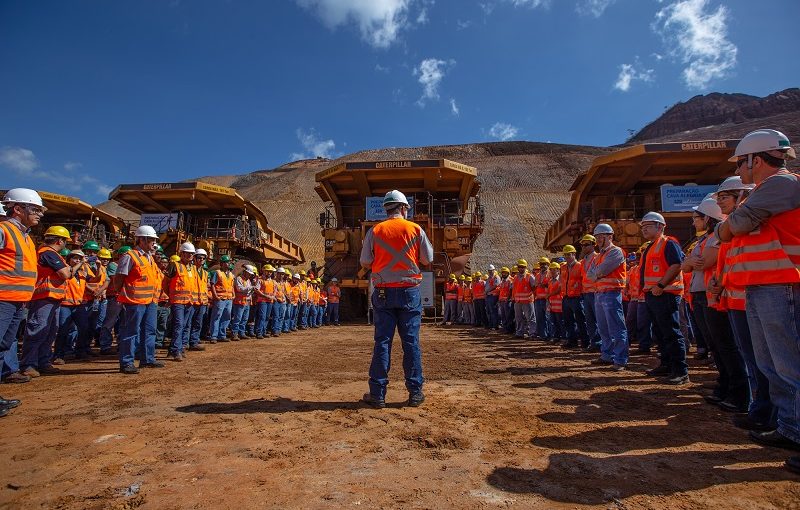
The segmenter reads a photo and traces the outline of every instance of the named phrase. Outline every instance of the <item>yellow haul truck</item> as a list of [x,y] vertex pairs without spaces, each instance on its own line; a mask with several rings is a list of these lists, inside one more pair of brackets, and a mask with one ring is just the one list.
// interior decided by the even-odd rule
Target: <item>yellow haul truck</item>
[[707,193],[715,191],[724,178],[733,175],[736,166],[726,160],[732,155],[739,140],[710,140],[636,145],[596,158],[588,171],[579,175],[571,186],[572,195],[569,207],[549,229],[545,237],[545,247],[554,252],[560,251],[565,244],[575,244],[582,235],[592,232],[595,225],[601,222],[609,223],[614,228],[616,243],[628,251],[637,249],[644,241],[641,235],[638,222],[645,213],[651,211],[662,212],[667,222],[666,233],[685,243],[695,235],[691,225],[691,210]]
[[[70,248],[80,248],[86,241],[94,240],[104,247],[111,249],[117,248],[123,244],[130,227],[120,218],[107,213],[75,197],[37,190],[47,210],[39,225],[31,231],[35,241],[39,244],[45,231],[52,226],[62,226],[68,229],[72,237],[68,244]],[[6,190],[0,190],[0,196],[5,195]]]
[[319,218],[325,245],[325,265],[323,273],[326,282],[336,276],[342,288],[342,316],[346,318],[364,317],[368,309],[369,275],[360,266],[359,259],[363,239],[370,228],[386,217],[381,203],[385,194],[394,189],[402,191],[409,200],[411,207],[408,219],[418,223],[426,232],[434,247],[434,261],[431,268],[434,285],[433,305],[439,306],[442,284],[451,272],[461,273],[468,262],[475,241],[482,230],[484,214],[478,195],[477,170],[473,167],[445,159],[431,160],[376,161],[342,163],[317,173],[315,190],[327,205]]
[[124,184],[118,186],[110,193],[109,198],[117,201],[124,207],[141,215],[139,224],[153,226],[160,238],[159,242],[168,253],[174,253],[183,242],[189,241],[208,252],[210,260],[218,260],[223,255],[247,259],[260,264],[266,263],[286,265],[302,264],[305,260],[302,249],[299,245],[280,235],[269,227],[265,214],[251,202],[240,196],[234,189],[200,182],[179,182],[173,183]]

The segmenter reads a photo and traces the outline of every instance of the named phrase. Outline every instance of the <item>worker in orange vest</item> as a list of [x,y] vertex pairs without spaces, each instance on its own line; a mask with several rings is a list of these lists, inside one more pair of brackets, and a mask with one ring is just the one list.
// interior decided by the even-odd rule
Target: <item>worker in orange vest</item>
[[274,276],[276,283],[275,301],[273,306],[272,337],[279,337],[283,329],[285,315],[288,301],[286,289],[288,274],[284,267],[278,267]]
[[212,296],[212,307],[210,327],[210,338],[219,342],[228,342],[227,333],[227,328],[231,321],[231,317],[232,301],[234,296],[234,292],[233,288],[235,276],[232,271],[233,267],[233,263],[228,255],[222,255],[220,259],[220,267],[209,275],[209,284],[211,288]]
[[548,302],[549,268],[550,260],[545,256],[539,258],[539,268],[534,275],[535,280],[534,301],[534,312],[536,319],[536,337],[541,340],[551,340],[552,330],[552,325],[547,313]]
[[178,362],[182,361],[186,350],[189,345],[193,317],[195,313],[195,302],[199,305],[198,288],[198,272],[192,261],[196,251],[195,246],[189,242],[184,242],[179,249],[180,260],[170,265],[163,283],[169,290],[170,302],[173,325],[173,335],[169,350],[169,359]]
[[486,282],[483,275],[479,272],[476,272],[476,276],[473,277],[473,283],[472,287],[473,293],[474,321],[474,325],[478,327],[485,327],[488,323],[486,308]]
[[563,322],[566,341],[562,346],[568,348],[578,348],[587,343],[586,322],[584,311],[582,282],[583,276],[581,262],[576,259],[577,251],[573,245],[565,245],[562,251],[566,261],[561,267],[560,277],[563,300]]
[[404,194],[397,190],[392,190],[385,195],[382,203],[388,218],[370,229],[364,239],[360,259],[362,267],[371,270],[371,280],[374,287],[372,300],[375,328],[374,338],[375,344],[369,374],[369,392],[362,397],[365,403],[378,408],[385,407],[385,398],[390,360],[390,347],[396,328],[402,341],[404,374],[409,397],[406,405],[417,407],[424,402],[423,385],[424,381],[419,340],[422,310],[420,287],[422,280],[421,265],[427,266],[433,262],[433,248],[424,231],[419,225],[406,219],[410,206]]
[[493,264],[489,264],[487,273],[486,284],[486,302],[485,302],[487,318],[486,327],[488,329],[497,329],[500,321],[500,315],[498,307],[499,298],[496,289],[500,285],[501,281]]
[[595,299],[594,284],[587,276],[587,271],[593,268],[596,262],[596,238],[590,234],[586,234],[580,240],[581,251],[580,255],[582,279],[581,283],[587,336],[582,345],[586,352],[599,352],[601,342],[596,320],[594,303]]
[[517,261],[518,271],[512,282],[512,297],[514,304],[514,316],[516,324],[516,329],[515,336],[518,338],[530,338],[530,330],[535,328],[536,322],[534,315],[534,290],[536,287],[536,282],[533,276],[527,269],[527,262],[524,258]]
[[167,348],[166,341],[169,328],[171,311],[169,301],[169,294],[167,289],[164,289],[163,280],[169,267],[170,259],[162,252],[157,251],[154,255],[160,275],[161,283],[158,287],[160,290],[157,300],[156,335],[156,348]]
[[599,223],[593,231],[599,251],[596,263],[587,273],[587,277],[593,282],[595,294],[595,313],[601,338],[601,348],[600,355],[592,364],[612,365],[615,371],[624,370],[627,366],[629,351],[627,332],[623,315],[622,298],[622,290],[625,286],[626,275],[625,254],[621,248],[613,244],[614,229],[606,223]]
[[247,264],[242,267],[240,274],[235,278],[233,287],[234,293],[232,310],[231,329],[231,341],[238,341],[250,338],[246,331],[250,308],[252,304],[255,285],[257,283],[255,279],[257,270],[253,265]]
[[158,237],[152,226],[142,225],[135,230],[136,245],[120,257],[112,283],[117,293],[117,300],[122,306],[122,320],[118,341],[119,349],[120,371],[125,374],[136,374],[140,371],[134,366],[134,361],[137,356],[140,361],[139,368],[160,368],[165,365],[155,359],[155,347],[157,303],[161,288],[158,284],[160,280],[156,273],[160,271],[152,253]]
[[641,289],[641,279],[639,259],[642,251],[646,245],[644,245],[638,249],[636,253],[631,253],[628,258],[629,263],[628,272],[628,292],[630,301],[626,315],[626,324],[631,342],[635,339],[638,344],[637,353],[642,354],[650,353],[652,342],[652,324],[644,300],[644,295]]
[[63,364],[67,353],[74,352],[76,359],[88,359],[90,350],[88,328],[89,330],[89,312],[90,308],[86,307],[86,289],[89,282],[98,283],[99,277],[92,272],[88,263],[88,257],[80,250],[72,250],[65,258],[67,264],[73,268],[73,277],[65,281],[65,296],[61,303],[59,314],[58,333],[56,338],[53,364],[59,365]]
[[459,277],[458,281],[459,283],[457,290],[457,315],[456,324],[460,324],[464,323],[464,290],[466,286],[466,276],[462,273]]
[[[772,401],[777,409],[777,429],[761,432],[751,430],[750,437],[757,443],[800,451],[800,331],[800,203],[800,177],[786,169],[786,161],[797,156],[787,137],[779,131],[764,129],[748,133],[739,143],[730,161],[735,162],[743,184],[756,184],[749,198],[716,227],[716,235],[723,242],[730,241],[733,254],[728,277],[732,284],[744,286],[747,316],[755,354],[759,367],[769,380]],[[789,469],[800,470],[800,457],[792,457],[786,462]]]
[[209,275],[206,264],[208,257],[207,252],[201,248],[196,248],[194,256],[192,260],[196,277],[194,281],[196,287],[192,302],[193,311],[189,331],[188,351],[204,351],[205,347],[201,343],[201,333],[208,308],[209,302]]
[[447,282],[444,283],[444,295],[445,299],[443,317],[443,323],[448,326],[452,325],[456,321],[457,317],[458,290],[459,286],[455,274],[450,274]]
[[564,334],[563,329],[563,311],[562,282],[560,277],[561,273],[561,265],[557,262],[551,262],[548,267],[549,271],[549,276],[547,288],[548,298],[547,297],[549,311],[551,316],[551,321],[553,328],[553,337],[556,339],[563,338]]
[[473,278],[470,276],[465,276],[465,284],[463,290],[463,308],[464,316],[463,320],[465,325],[474,325],[475,316],[474,309],[473,284]]
[[500,315],[500,324],[505,332],[510,334],[514,331],[513,326],[513,306],[511,301],[512,291],[512,280],[510,276],[511,272],[508,267],[502,267],[500,273],[501,283],[496,287],[496,291],[498,298],[498,304]]
[[327,288],[327,306],[325,323],[339,326],[339,310],[341,295],[341,289],[338,284],[338,280],[335,276],[331,281]]

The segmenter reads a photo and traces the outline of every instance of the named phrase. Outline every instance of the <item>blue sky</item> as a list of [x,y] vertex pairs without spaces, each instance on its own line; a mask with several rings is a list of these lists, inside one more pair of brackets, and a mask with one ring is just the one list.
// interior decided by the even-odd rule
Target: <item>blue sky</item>
[[75,195],[94,203],[104,200],[110,188],[121,182],[175,181],[205,175],[243,173],[317,155],[332,157],[367,148],[453,144],[509,139],[597,145],[616,145],[678,101],[713,91],[764,95],[800,84],[800,67],[794,63],[800,38],[791,21],[800,18],[800,0],[385,0],[184,0],[52,1],[0,0],[0,187],[27,186]]

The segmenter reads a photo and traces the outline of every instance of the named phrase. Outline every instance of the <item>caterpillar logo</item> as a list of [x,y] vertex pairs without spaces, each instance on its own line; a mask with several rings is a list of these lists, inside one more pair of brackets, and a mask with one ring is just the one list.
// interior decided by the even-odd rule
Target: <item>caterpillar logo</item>
[[706,150],[719,149],[723,149],[727,148],[726,142],[722,141],[707,141],[703,142],[697,142],[681,143],[681,151]]
[[376,169],[392,168],[411,168],[411,161],[388,161],[386,162],[378,162],[374,165]]

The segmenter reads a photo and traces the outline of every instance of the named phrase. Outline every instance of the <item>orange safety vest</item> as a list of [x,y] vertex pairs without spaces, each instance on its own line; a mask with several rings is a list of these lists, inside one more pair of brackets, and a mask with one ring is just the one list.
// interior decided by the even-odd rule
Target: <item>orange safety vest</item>
[[169,283],[170,304],[191,304],[198,300],[196,296],[198,290],[196,268],[192,265],[186,265],[181,262],[175,262],[176,271]]
[[508,301],[511,294],[512,286],[512,282],[510,277],[503,279],[498,287],[500,292],[498,293],[500,301]]
[[513,296],[513,301],[517,303],[530,303],[533,297],[533,287],[531,283],[532,275],[526,271],[521,278],[518,274],[514,278],[512,286]]
[[61,303],[62,306],[74,307],[83,304],[83,298],[87,284],[86,279],[88,274],[85,268],[76,275],[66,281],[65,290],[65,295],[64,299]]
[[[106,270],[98,261],[97,264],[98,270],[100,273],[100,280],[96,282],[87,282],[85,292],[83,296],[83,302],[87,303],[95,299],[94,292],[102,286],[106,282],[108,278]],[[94,275],[96,276],[96,272]]]
[[202,268],[198,268],[195,266],[197,277],[195,280],[197,287],[195,295],[193,300],[193,304],[208,305],[209,301],[208,292],[208,272]]
[[[623,260],[617,268],[605,276],[595,281],[595,292],[620,291],[625,288],[625,284],[627,272],[626,264],[624,260],[625,254],[623,249],[616,247],[623,251]],[[601,265],[607,255],[614,250],[612,247],[597,255],[598,256],[595,267]]]
[[53,251],[66,266],[66,262],[54,248],[47,246],[41,246],[37,252],[37,278],[34,293],[30,300],[53,299],[61,301],[65,298],[66,283],[51,267],[38,264],[39,255],[47,251]]
[[581,262],[577,261],[570,267],[568,263],[561,266],[560,280],[565,284],[562,287],[562,295],[566,297],[580,297],[582,294],[582,283],[583,275]]
[[276,281],[275,292],[275,302],[281,303],[285,303],[286,299],[285,288],[286,281],[279,281],[281,282]]
[[163,289],[163,281],[166,276],[164,272],[159,269],[156,271],[156,275],[158,283],[156,287],[158,289],[157,293],[158,295],[157,299],[157,303],[160,305],[164,303],[169,304],[169,293]]
[[[728,311],[723,301],[716,296],[713,295],[706,290],[707,303],[709,307],[722,312]],[[704,283],[707,288],[712,276],[714,276],[716,269],[715,265],[704,270],[702,275]],[[702,242],[700,245],[699,254],[702,256],[707,243],[713,236],[713,234],[709,234]],[[718,253],[718,262],[720,258],[720,254]]]
[[326,291],[325,290],[321,290],[319,294],[319,298],[318,305],[323,306],[327,305],[328,299],[328,295]]
[[595,283],[586,276],[588,271],[593,268],[596,264],[598,254],[595,251],[581,260],[581,279],[582,293],[595,293]]
[[328,287],[327,296],[327,301],[331,303],[339,303],[341,295],[341,291],[340,287],[332,285]]
[[36,287],[37,275],[37,251],[34,243],[29,235],[24,235],[20,229],[11,221],[0,221],[0,228],[4,232],[5,247],[0,250],[0,301],[9,302],[26,302],[30,301]]
[[457,294],[457,301],[462,302],[463,302],[464,291],[465,283],[460,283],[459,285],[458,283]]
[[549,275],[540,271],[535,277],[536,283],[535,296],[535,300],[544,300],[548,299],[548,290],[550,278]]
[[463,293],[463,302],[466,303],[472,303],[473,301],[473,290],[471,284],[467,284],[464,288]]
[[729,281],[735,286],[743,287],[759,285],[786,284],[800,283],[800,226],[800,208],[775,215],[762,222],[759,228],[747,234],[735,236],[732,240],[728,254],[730,258]]
[[[237,285],[234,284],[234,293],[233,304],[240,305],[248,305],[252,304],[252,294],[242,293],[238,290]],[[237,277],[235,278],[239,279],[242,277]],[[240,280],[244,282],[246,280]]]
[[458,283],[453,283],[445,282],[444,286],[445,294],[445,300],[458,300]]
[[117,297],[117,301],[122,304],[147,305],[154,302],[161,286],[157,274],[160,270],[150,256],[140,254],[136,248],[135,248],[124,254],[130,257],[131,262],[128,274],[124,278],[123,285]]
[[422,280],[422,275],[418,266],[420,242],[422,231],[421,227],[417,224],[402,218],[392,218],[375,225],[372,229],[374,259],[372,265],[372,281],[376,287],[407,287],[419,285]]
[[[644,285],[642,289],[643,293],[649,292],[663,277],[669,267],[667,263],[664,251],[669,239],[676,242],[675,238],[663,235],[652,243],[646,252],[646,266],[644,269]],[[684,277],[682,272],[679,272],[677,276],[665,287],[664,291],[670,293],[678,295],[682,294],[684,289]]]
[[474,299],[486,299],[486,282],[482,280],[477,281],[473,283],[472,287]]
[[229,273],[221,270],[216,271],[216,281],[214,285],[219,300],[228,300],[232,299],[234,294],[233,287],[233,282],[235,277],[233,273]]
[[562,313],[563,307],[563,302],[561,284],[560,279],[554,279],[551,277],[548,282],[548,299],[550,306],[551,313]]
[[628,274],[628,292],[630,299],[634,301],[638,301],[642,300],[643,296],[641,291],[640,276],[640,266],[635,264],[630,270]]
[[745,291],[744,287],[735,285],[730,281],[730,265],[732,258],[730,255],[731,242],[721,243],[716,267],[717,281],[723,286],[722,291],[719,297],[720,303],[725,309],[732,310],[745,311]]
[[289,291],[289,299],[291,304],[295,305],[299,304],[300,300],[300,283],[290,286]]
[[260,278],[259,283],[259,290],[269,297],[265,297],[257,294],[255,299],[257,303],[270,303],[274,302],[274,296],[276,288],[276,282],[271,278],[265,280]]

